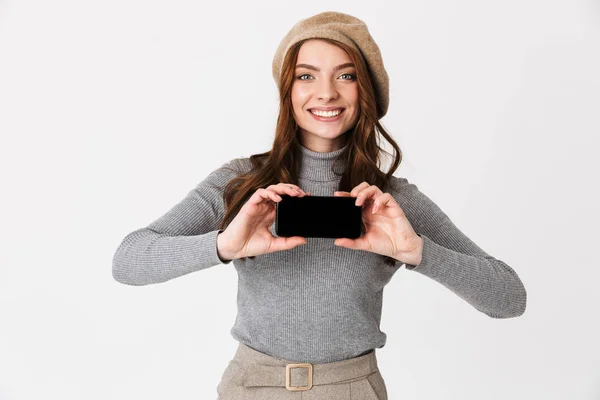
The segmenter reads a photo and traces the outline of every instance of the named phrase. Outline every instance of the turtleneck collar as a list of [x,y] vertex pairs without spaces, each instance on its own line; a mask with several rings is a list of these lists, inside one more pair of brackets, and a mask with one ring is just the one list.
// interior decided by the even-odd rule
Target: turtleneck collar
[[326,182],[339,180],[341,173],[343,173],[346,164],[342,161],[339,161],[335,170],[340,175],[336,175],[332,169],[335,160],[348,146],[348,141],[341,149],[329,152],[319,152],[313,151],[300,144],[300,152],[302,160],[299,174],[299,178],[309,179],[307,180]]

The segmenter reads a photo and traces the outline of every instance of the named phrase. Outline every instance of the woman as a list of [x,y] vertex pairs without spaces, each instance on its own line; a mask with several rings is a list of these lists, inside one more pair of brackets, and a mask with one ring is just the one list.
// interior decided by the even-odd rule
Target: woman
[[[387,337],[380,329],[383,288],[402,264],[443,284],[478,310],[496,319],[522,316],[526,306],[526,290],[513,268],[483,251],[455,226],[445,213],[413,184],[392,175],[401,162],[401,150],[378,121],[388,109],[388,79],[379,50],[363,21],[343,13],[325,12],[298,22],[280,43],[273,61],[273,75],[280,92],[280,111],[271,151],[233,160],[216,169],[171,210],[145,228],[134,231],[125,237],[114,257],[113,276],[119,282],[136,286],[157,283],[219,264],[233,262],[238,274],[238,315],[230,334],[240,342],[236,354],[225,370],[217,389],[220,399],[387,399],[387,390],[377,365],[375,349],[384,347]],[[283,196],[352,196],[362,208],[364,234],[355,240],[274,236],[275,205]],[[385,174],[377,167],[381,150],[377,143],[377,131],[394,147],[396,154],[391,169]]]

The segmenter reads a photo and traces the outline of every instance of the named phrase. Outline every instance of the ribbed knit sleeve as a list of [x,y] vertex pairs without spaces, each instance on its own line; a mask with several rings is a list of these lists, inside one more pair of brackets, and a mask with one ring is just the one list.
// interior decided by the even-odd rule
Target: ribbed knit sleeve
[[407,179],[394,177],[392,181],[396,199],[404,211],[415,231],[423,240],[422,261],[417,265],[404,264],[406,269],[420,273],[438,282],[469,303],[476,309],[493,318],[509,318],[521,316],[526,308],[527,293],[524,285],[515,271],[504,262],[491,256],[470,240],[430,198],[421,192],[415,184],[409,183]]
[[239,172],[239,159],[235,159],[224,164],[219,168],[213,171],[180,201],[167,212],[146,227],[134,231],[125,236],[113,257],[112,275],[115,280],[124,284],[139,286],[164,282],[174,278],[220,264],[227,264],[232,261],[223,262],[219,257],[217,251],[217,241],[218,227],[224,215],[225,208],[222,196],[225,185]]

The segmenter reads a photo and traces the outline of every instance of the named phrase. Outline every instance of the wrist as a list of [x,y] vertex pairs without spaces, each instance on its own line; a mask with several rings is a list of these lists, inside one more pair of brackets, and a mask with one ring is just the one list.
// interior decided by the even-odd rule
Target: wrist
[[224,262],[228,262],[235,258],[233,254],[227,248],[227,241],[228,243],[226,236],[222,233],[224,233],[224,231],[220,231],[217,235],[217,254],[220,259]]
[[394,258],[406,264],[410,265],[414,265],[416,266],[420,264],[422,260],[423,246],[423,240],[421,236],[417,234],[415,238],[415,245],[412,251],[408,252],[409,253],[404,253]]

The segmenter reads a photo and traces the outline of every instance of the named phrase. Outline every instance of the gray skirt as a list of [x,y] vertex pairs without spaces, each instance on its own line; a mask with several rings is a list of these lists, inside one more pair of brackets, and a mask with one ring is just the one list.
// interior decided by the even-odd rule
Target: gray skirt
[[295,362],[270,356],[239,342],[235,356],[228,364],[217,387],[218,400],[367,400],[387,400],[387,388],[378,367],[375,350],[357,357],[336,362],[313,364]]

